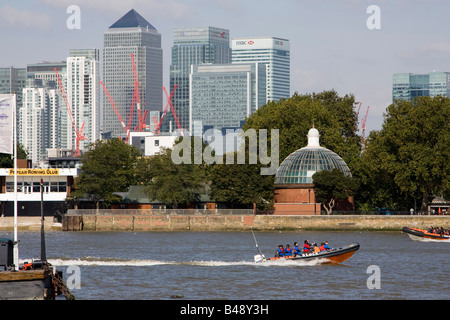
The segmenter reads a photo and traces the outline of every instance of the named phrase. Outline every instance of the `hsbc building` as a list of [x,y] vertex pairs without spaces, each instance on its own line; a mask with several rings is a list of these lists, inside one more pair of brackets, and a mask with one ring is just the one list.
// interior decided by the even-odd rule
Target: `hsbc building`
[[242,63],[257,62],[266,64],[267,88],[267,101],[277,101],[281,99],[290,97],[290,45],[289,40],[275,37],[254,37],[252,38],[240,38],[232,39],[232,63]]

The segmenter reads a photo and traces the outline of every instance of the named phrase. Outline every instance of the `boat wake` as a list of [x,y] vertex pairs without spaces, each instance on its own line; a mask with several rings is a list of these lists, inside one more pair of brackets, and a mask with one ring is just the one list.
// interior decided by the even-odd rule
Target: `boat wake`
[[446,239],[442,240],[443,239],[433,239],[421,237],[409,234],[408,234],[411,239],[415,241],[425,242],[429,242],[446,243],[450,243],[450,239]]
[[[247,266],[266,267],[277,266],[281,267],[304,266],[313,266],[323,263],[319,261],[290,261],[286,260],[274,261],[267,261],[263,264],[257,263],[253,261],[176,261],[167,261],[144,259],[127,259],[109,258],[91,257],[71,258],[64,257],[60,258],[49,258],[48,261],[51,265],[59,267],[78,265],[76,266],[95,266],[121,267],[125,266],[146,267],[165,265],[176,265],[199,266],[212,267],[235,266]],[[33,260],[21,259],[21,263]]]

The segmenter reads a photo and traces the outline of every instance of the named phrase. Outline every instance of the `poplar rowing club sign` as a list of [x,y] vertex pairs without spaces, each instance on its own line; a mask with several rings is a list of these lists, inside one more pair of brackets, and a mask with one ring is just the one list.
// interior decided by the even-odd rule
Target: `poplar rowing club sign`
[[[48,175],[46,176],[55,175],[59,175],[59,169],[18,169],[17,171],[17,175],[22,176],[27,176],[25,175],[32,176],[37,176]],[[9,175],[14,175],[14,169],[9,169]]]

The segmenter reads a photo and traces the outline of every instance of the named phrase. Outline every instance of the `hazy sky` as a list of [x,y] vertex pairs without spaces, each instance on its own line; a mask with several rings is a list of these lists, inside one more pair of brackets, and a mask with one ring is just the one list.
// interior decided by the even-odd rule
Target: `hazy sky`
[[[399,72],[426,73],[433,71],[450,71],[450,1],[438,0],[392,0],[376,1],[354,0],[195,0],[20,0],[1,0],[0,5],[0,38],[3,45],[0,51],[0,67],[24,67],[30,63],[65,60],[71,48],[103,48],[103,35],[107,28],[133,8],[153,25],[161,35],[164,55],[164,86],[168,87],[170,58],[174,27],[213,26],[230,30],[230,38],[271,36],[289,39],[291,47],[291,92],[307,93],[335,89],[340,96],[351,92],[362,105],[359,118],[363,117],[368,106],[370,106],[366,132],[380,129],[386,107],[391,103],[392,74]],[[80,29],[68,29],[66,23],[73,13],[66,13],[69,5],[78,5],[80,9]],[[380,7],[380,29],[368,29],[367,20],[373,17],[373,12],[367,13],[367,9],[371,4]]]

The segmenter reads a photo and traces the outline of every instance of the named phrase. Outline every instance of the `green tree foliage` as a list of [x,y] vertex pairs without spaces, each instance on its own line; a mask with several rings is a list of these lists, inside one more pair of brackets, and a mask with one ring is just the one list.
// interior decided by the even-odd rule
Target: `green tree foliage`
[[243,128],[245,130],[252,128],[256,130],[261,129],[279,129],[280,163],[291,153],[298,149],[307,145],[307,133],[313,126],[319,130],[321,145],[339,154],[349,165],[359,157],[360,147],[360,137],[356,135],[357,127],[357,118],[354,108],[356,103],[353,95],[346,95],[342,98],[334,91],[326,91],[319,93],[301,95],[296,92],[290,99],[283,99],[278,102],[270,102],[258,110],[248,118]]
[[335,168],[330,171],[325,170],[317,172],[312,176],[316,201],[323,203],[323,205],[328,214],[331,214],[336,201],[337,200],[345,200],[354,195],[358,186],[356,180],[351,177],[345,176],[341,170]]
[[122,140],[116,138],[109,140],[100,140],[90,145],[89,150],[82,155],[81,160],[82,164],[80,174],[76,180],[76,189],[72,194],[73,199],[86,197],[96,202],[98,209],[100,200],[103,200],[106,205],[121,198],[113,193],[118,192],[124,192],[128,190],[129,186],[137,183],[137,171],[136,163],[141,154],[139,150],[135,147],[124,143]]
[[[356,103],[353,95],[346,95],[341,97],[334,91],[325,91],[320,93],[306,94],[302,95],[295,93],[290,99],[283,99],[278,102],[271,102],[259,109],[247,119],[243,129],[247,130],[251,128],[257,130],[267,128],[270,142],[270,129],[279,129],[279,164],[291,153],[307,145],[307,133],[313,126],[320,131],[320,144],[340,155],[348,165],[351,171],[360,164],[360,137],[356,134],[357,128],[357,116],[354,109]],[[261,184],[265,192],[273,194],[274,186],[274,178]],[[257,179],[256,170],[253,179]]]
[[411,206],[411,202],[416,199],[422,202],[422,210],[426,210],[427,205],[434,195],[445,196],[448,200],[450,192],[450,99],[440,96],[435,98],[421,97],[411,101],[396,101],[388,107],[383,126],[381,131],[371,133],[366,150],[363,154],[363,165],[366,169],[367,174],[365,184],[367,192],[372,194],[371,201],[385,201],[384,205]]
[[[199,200],[201,194],[205,192],[205,188],[207,181],[208,168],[203,164],[194,164],[194,140],[199,138],[194,138],[189,141],[192,150],[184,150],[184,152],[190,152],[190,156],[191,160],[186,163],[175,164],[172,158],[172,149],[164,149],[160,154],[147,159],[143,160],[139,166],[141,174],[141,179],[146,186],[146,191],[152,199],[160,201],[169,207],[178,208],[195,202]],[[182,137],[176,144],[184,142]],[[201,150],[206,146],[200,142]]]
[[238,164],[237,157],[237,153],[234,153],[234,162],[226,165],[225,156],[222,164],[216,164],[212,166],[210,171],[211,187],[211,197],[218,202],[225,203],[230,208],[251,208],[255,203],[258,210],[270,210],[273,206],[274,176],[264,175],[260,174],[261,164]]
[[[14,163],[12,157],[12,156],[13,155],[0,153],[0,168],[12,168],[14,167]],[[20,144],[17,144],[17,158],[20,159],[27,159],[27,153],[22,144],[18,143]]]

